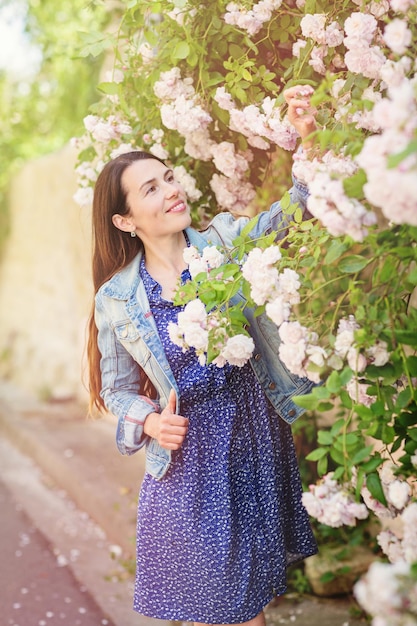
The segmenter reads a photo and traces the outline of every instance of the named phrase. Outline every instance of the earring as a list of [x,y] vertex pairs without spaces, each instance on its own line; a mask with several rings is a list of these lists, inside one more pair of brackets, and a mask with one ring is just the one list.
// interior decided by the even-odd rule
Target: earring
[[134,230],[130,232],[130,236],[133,238],[136,237],[136,233]]

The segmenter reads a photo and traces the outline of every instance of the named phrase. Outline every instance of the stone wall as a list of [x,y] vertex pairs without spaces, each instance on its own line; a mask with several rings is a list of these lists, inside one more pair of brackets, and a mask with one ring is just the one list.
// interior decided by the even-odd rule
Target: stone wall
[[26,164],[12,182],[10,195],[11,230],[0,263],[0,374],[20,386],[45,398],[64,399],[68,397],[82,399],[87,397],[82,379],[86,322],[89,312],[92,292],[91,271],[91,242],[90,211],[78,207],[72,199],[76,186],[74,167],[76,156],[72,148],[68,146],[60,151]]

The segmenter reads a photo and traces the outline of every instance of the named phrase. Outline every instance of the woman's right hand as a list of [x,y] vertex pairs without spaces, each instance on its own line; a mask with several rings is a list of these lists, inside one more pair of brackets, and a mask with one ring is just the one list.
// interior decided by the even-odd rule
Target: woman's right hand
[[170,450],[177,450],[181,447],[188,430],[189,419],[175,413],[176,407],[176,395],[174,390],[171,389],[167,405],[160,414],[156,413],[150,413],[147,417],[144,424],[144,432],[149,436],[157,440],[161,447]]
[[314,92],[313,88],[308,85],[297,85],[283,91],[285,100],[288,105],[288,119],[298,132],[302,140],[316,130],[316,109],[311,106],[310,99]]

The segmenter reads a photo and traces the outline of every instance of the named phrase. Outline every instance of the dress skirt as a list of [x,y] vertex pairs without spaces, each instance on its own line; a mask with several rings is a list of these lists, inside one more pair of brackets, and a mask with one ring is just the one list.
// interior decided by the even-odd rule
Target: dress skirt
[[159,286],[142,267],[141,273],[146,285],[154,317],[171,367],[179,388],[181,401],[180,414],[189,418],[189,429],[181,449],[172,453],[172,463],[161,481],[145,474],[139,497],[137,534],[137,565],[133,609],[144,615],[165,620],[192,621],[215,624],[244,622],[254,618],[274,597],[286,591],[286,570],[288,565],[314,554],[317,550],[307,513],[301,502],[301,486],[291,429],[276,413],[266,397],[249,364],[242,367],[201,366],[192,349],[184,353],[170,341],[167,331],[168,321],[175,321],[180,308],[162,299]]

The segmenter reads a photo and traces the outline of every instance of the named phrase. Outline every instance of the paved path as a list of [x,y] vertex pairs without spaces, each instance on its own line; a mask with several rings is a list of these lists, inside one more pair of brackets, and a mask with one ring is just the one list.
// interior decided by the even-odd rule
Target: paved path
[[[45,626],[53,624],[57,625],[86,626],[114,626],[113,622],[105,615],[85,586],[79,583],[63,556],[55,553],[54,549],[34,525],[21,506],[17,503],[6,485],[0,479],[0,500],[1,518],[0,549],[2,561],[0,572],[0,602],[2,623],[14,626]],[[72,558],[76,558],[77,554],[73,553]]]
[[[115,444],[115,420],[109,416],[99,420],[86,419],[85,408],[75,403],[43,403],[0,380],[0,471],[3,481],[17,503],[36,529],[40,531],[54,552],[66,560],[74,577],[91,595],[99,610],[116,626],[172,626],[172,623],[142,617],[132,611],[133,579],[125,565],[133,566],[137,495],[144,472],[144,457],[142,451],[131,457],[120,456]],[[295,624],[299,626],[361,626],[366,621],[351,617],[351,609],[357,605],[346,599],[292,598],[288,596],[267,607],[267,625],[274,626],[281,624]],[[39,622],[19,624],[14,626],[39,626]],[[116,552],[120,558],[111,558]]]

